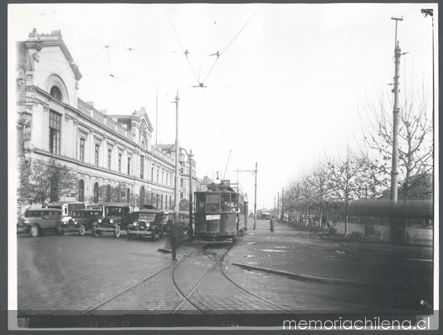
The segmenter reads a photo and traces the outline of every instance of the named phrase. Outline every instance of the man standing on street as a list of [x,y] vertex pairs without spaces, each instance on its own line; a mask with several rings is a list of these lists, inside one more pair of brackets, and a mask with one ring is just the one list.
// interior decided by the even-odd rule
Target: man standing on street
[[274,230],[274,222],[272,216],[270,219],[270,231],[273,232]]
[[175,220],[171,220],[170,223],[170,240],[172,256],[172,260],[174,261],[178,260],[176,258],[176,250],[178,246],[179,234],[178,226]]

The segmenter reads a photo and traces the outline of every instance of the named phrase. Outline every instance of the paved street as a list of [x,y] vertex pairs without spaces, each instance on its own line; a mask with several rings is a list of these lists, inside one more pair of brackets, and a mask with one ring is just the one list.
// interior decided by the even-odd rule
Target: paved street
[[[368,252],[369,245],[362,251],[352,243],[339,243],[320,239],[317,235],[279,223],[273,233],[269,232],[269,221],[257,221],[257,229],[252,231],[252,220],[248,230],[230,250],[229,245],[209,246],[181,245],[178,254],[179,262],[172,262],[170,254],[158,252],[166,244],[167,238],[156,241],[128,241],[123,234],[118,240],[111,236],[94,238],[90,236],[81,237],[76,234],[68,234],[64,236],[49,235],[33,239],[25,235],[18,235],[18,301],[19,311],[74,311],[80,314],[93,314],[99,311],[128,311],[132,313],[148,311],[162,311],[176,314],[190,309],[201,313],[224,311],[345,311],[418,310],[421,298],[431,302],[433,284],[428,281],[432,272],[432,262],[424,257],[429,254],[420,249],[409,249],[401,254],[378,247],[378,253]],[[277,274],[241,268],[238,264],[260,267],[318,278],[323,278],[319,281],[300,280]],[[324,279],[347,280],[352,284],[328,283]]]

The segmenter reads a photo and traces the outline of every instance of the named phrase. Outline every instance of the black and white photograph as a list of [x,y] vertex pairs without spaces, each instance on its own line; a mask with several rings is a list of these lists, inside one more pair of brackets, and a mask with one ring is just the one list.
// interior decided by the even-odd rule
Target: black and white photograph
[[396,3],[34,3],[8,3],[8,66],[8,326],[10,330],[204,330],[434,330],[438,328],[439,293],[438,46],[438,4],[434,2]]

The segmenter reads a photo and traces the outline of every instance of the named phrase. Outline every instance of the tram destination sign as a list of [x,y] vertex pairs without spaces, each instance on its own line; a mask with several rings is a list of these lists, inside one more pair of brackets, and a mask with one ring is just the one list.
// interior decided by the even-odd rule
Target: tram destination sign
[[206,215],[206,220],[220,220],[220,214],[216,214],[218,215]]

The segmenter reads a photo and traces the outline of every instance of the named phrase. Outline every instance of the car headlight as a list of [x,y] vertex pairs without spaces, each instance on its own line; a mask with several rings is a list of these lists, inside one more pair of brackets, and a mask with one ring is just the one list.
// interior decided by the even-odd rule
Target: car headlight
[[131,224],[135,227],[137,226],[137,222],[136,221]]
[[98,219],[98,223],[102,223],[102,219]]
[[110,219],[110,220],[111,225],[114,221],[113,219]]
[[146,223],[146,227],[149,228],[150,227],[150,223]]

